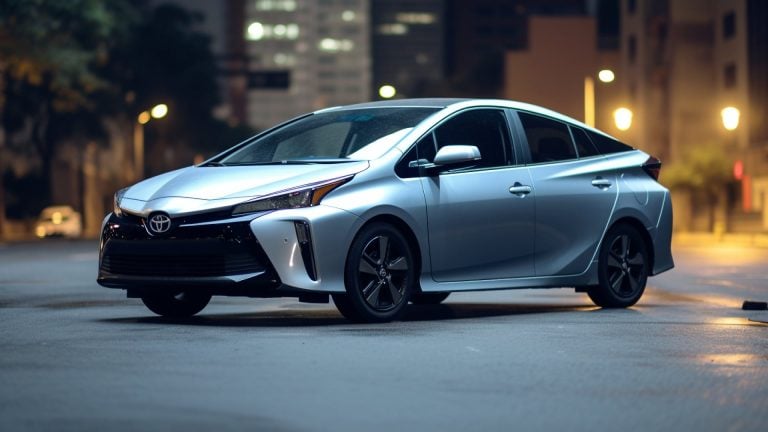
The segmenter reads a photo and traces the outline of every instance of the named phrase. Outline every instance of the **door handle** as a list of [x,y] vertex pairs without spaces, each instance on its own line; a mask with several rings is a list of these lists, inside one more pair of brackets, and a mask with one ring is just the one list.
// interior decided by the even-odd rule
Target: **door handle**
[[509,192],[519,197],[523,197],[528,194],[532,192],[532,188],[530,186],[524,185],[518,182],[516,182],[509,188]]
[[603,178],[599,176],[594,179],[591,181],[592,186],[597,187],[601,189],[606,189],[611,187],[613,183],[609,180]]

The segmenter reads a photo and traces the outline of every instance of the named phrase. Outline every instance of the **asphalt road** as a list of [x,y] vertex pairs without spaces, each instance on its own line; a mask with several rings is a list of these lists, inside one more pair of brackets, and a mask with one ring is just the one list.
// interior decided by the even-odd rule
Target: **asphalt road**
[[580,430],[768,431],[768,324],[768,311],[741,311],[742,299],[768,300],[768,250],[720,247],[715,249],[675,248],[676,270],[651,279],[648,291],[638,306],[628,310],[599,310],[584,296],[569,289],[509,291],[453,294],[443,306],[410,307],[404,321],[380,325],[351,325],[330,305],[306,305],[290,299],[215,298],[199,317],[179,322],[153,317],[139,301],[95,284],[96,246],[94,242],[43,241],[0,246],[0,431],[52,430],[67,431],[189,430],[194,431],[441,431]]

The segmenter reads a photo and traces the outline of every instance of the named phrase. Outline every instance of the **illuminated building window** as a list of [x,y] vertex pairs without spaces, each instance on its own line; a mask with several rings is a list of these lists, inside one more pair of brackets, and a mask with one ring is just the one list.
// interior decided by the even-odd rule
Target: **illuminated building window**
[[354,11],[350,10],[346,10],[342,12],[341,16],[343,21],[348,22],[354,21],[356,17],[356,15]]
[[297,6],[296,0],[257,0],[255,4],[256,10],[263,11],[294,11]]
[[276,53],[273,57],[274,63],[279,66],[291,66],[295,65],[296,61],[295,56],[291,54],[281,53]]
[[350,51],[354,48],[354,44],[351,40],[347,39],[342,39],[324,38],[319,42],[318,46],[320,50],[328,52]]
[[378,27],[378,33],[386,35],[404,35],[408,33],[408,26],[404,24],[400,23],[394,23],[390,24],[383,24]]
[[247,28],[246,33],[246,37],[248,40],[257,41],[265,39],[289,39],[293,40],[298,38],[299,34],[299,26],[293,23],[287,24],[265,24],[258,22],[252,22]]
[[398,13],[396,16],[396,21],[400,23],[409,24],[432,24],[436,21],[434,14],[429,13],[413,12],[409,12],[407,13]]

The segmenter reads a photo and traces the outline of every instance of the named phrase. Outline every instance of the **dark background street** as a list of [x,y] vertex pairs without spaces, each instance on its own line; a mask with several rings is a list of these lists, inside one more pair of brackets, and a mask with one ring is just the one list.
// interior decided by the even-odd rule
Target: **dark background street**
[[741,311],[743,299],[768,300],[768,250],[729,246],[675,248],[677,269],[654,278],[639,305],[628,310],[601,310],[571,290],[530,290],[453,294],[443,306],[411,307],[403,321],[380,325],[354,325],[341,318],[332,305],[305,305],[290,299],[216,298],[199,316],[181,322],[154,317],[138,300],[125,298],[123,292],[96,286],[97,246],[93,241],[50,241],[0,245],[0,430],[263,430],[282,431],[440,430],[451,431],[484,430],[764,430],[768,420],[768,324],[768,311]]

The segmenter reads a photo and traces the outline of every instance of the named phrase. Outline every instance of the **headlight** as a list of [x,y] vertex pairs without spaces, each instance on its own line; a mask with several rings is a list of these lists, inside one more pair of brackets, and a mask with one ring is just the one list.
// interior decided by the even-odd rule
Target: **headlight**
[[121,217],[123,213],[120,207],[120,202],[123,197],[129,188],[124,188],[119,190],[114,194],[113,205],[113,212],[116,216]]
[[349,181],[353,177],[347,177],[313,185],[287,192],[262,198],[252,201],[243,203],[234,207],[232,214],[235,215],[265,211],[308,207],[318,205],[324,196],[336,188]]

